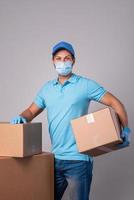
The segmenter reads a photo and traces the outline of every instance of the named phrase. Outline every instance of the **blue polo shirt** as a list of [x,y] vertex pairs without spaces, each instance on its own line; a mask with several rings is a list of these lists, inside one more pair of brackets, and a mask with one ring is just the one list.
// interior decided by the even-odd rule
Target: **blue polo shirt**
[[89,160],[89,159],[93,160],[92,156],[80,153],[78,150],[73,132],[70,121],[75,118],[88,114],[88,108],[91,100],[97,101],[99,102],[102,97],[107,91],[100,84],[93,80],[76,74],[72,73],[71,77],[62,84],[58,80],[58,78],[45,82],[41,89],[37,93],[34,99],[34,103],[40,108],[45,109],[46,107],[47,112],[47,116],[49,132],[51,141],[51,152],[55,154],[55,158],[66,160]]

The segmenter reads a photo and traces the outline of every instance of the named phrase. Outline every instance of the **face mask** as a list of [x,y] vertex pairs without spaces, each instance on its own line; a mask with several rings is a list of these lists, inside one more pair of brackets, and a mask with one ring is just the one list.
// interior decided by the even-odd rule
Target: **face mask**
[[72,70],[73,65],[71,61],[62,62],[60,61],[55,63],[56,71],[59,73],[57,74],[64,75],[68,75]]

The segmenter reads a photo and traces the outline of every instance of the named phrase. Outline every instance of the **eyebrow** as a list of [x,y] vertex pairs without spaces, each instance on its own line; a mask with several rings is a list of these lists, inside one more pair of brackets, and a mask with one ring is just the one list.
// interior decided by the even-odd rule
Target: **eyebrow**
[[[63,58],[67,57],[71,57],[71,55],[68,55]],[[59,55],[55,56],[56,57],[60,57],[61,58],[63,56],[57,56]]]

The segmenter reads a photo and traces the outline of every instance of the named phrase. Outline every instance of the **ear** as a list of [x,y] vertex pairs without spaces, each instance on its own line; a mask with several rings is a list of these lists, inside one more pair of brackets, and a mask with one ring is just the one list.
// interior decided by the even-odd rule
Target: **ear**
[[52,59],[52,62],[55,69],[56,67],[54,61],[54,59]]
[[73,59],[73,66],[75,63],[75,59]]

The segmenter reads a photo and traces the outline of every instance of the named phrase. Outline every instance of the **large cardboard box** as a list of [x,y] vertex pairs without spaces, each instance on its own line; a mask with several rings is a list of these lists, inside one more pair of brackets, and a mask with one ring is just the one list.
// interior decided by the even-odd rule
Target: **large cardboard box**
[[35,155],[28,157],[22,158],[4,157],[0,157],[0,199],[3,200],[54,200],[54,157],[52,153],[46,152],[42,152],[41,154]]
[[37,123],[16,124],[14,125],[7,122],[0,122],[0,156],[6,156],[19,157],[23,157],[32,155],[37,154],[42,152],[42,124],[37,122]]
[[96,156],[113,151],[119,149],[116,144],[122,143],[122,140],[120,136],[121,128],[119,119],[117,115],[114,110],[110,107],[105,108],[97,111],[80,117],[76,119],[71,120],[72,129],[76,139],[77,147],[78,145],[78,150],[82,153],[88,154],[92,156]]

